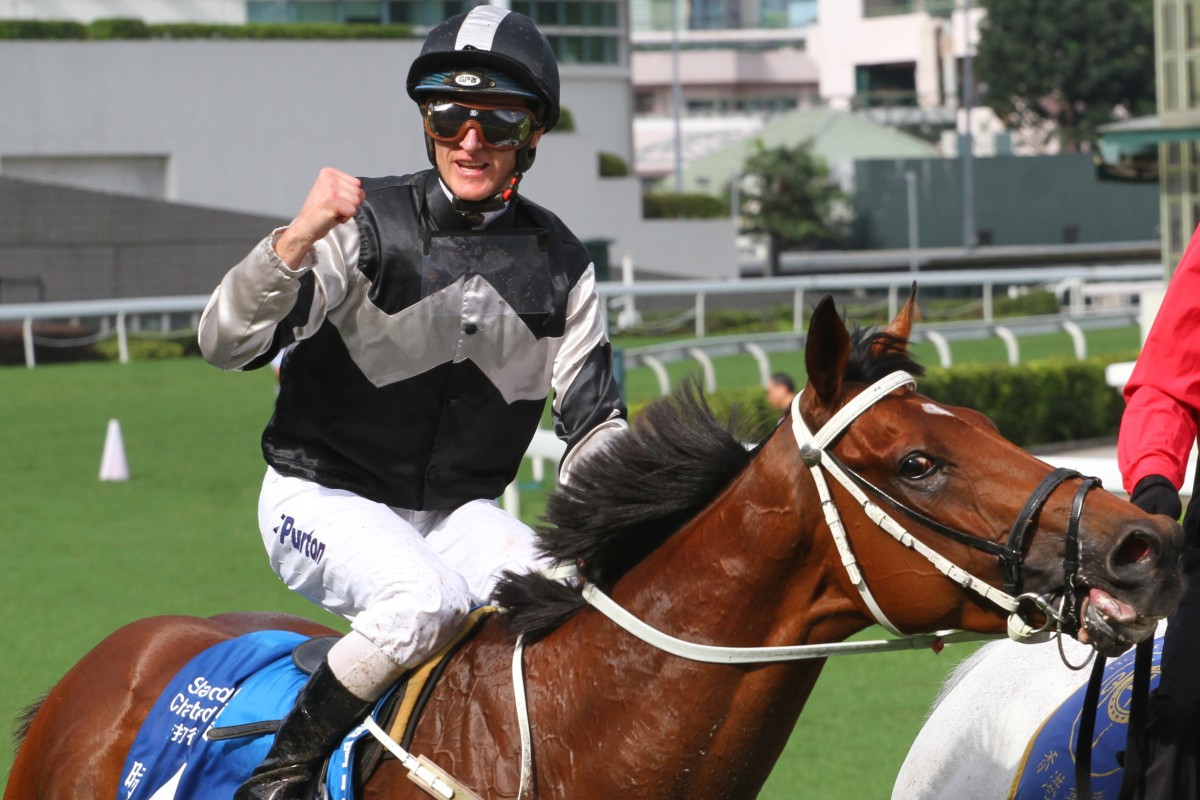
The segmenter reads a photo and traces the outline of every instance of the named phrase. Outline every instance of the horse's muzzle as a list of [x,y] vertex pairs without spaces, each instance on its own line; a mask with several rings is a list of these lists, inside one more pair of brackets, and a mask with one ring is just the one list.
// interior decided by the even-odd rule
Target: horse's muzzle
[[1081,626],[1078,636],[1081,642],[1091,644],[1101,655],[1114,656],[1152,635],[1158,622],[1174,610],[1182,594],[1183,582],[1180,566],[1183,538],[1181,526],[1163,515],[1129,521],[1112,546],[1103,551],[1086,555],[1081,582],[1085,588],[1079,601]]

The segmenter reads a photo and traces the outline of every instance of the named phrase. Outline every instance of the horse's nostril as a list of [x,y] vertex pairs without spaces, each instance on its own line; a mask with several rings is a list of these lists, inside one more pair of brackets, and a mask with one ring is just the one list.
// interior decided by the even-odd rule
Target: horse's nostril
[[1145,535],[1138,532],[1127,537],[1114,554],[1116,566],[1119,566],[1136,563],[1150,556],[1153,550],[1150,539]]

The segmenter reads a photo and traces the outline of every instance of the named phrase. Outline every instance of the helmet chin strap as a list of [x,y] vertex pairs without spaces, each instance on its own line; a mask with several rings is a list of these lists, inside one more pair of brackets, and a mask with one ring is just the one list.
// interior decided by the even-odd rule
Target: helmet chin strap
[[[451,196],[451,203],[454,210],[465,217],[472,227],[482,224],[484,215],[488,213],[503,210],[511,199],[516,195],[518,186],[524,173],[533,162],[535,151],[527,145],[519,150],[517,156],[517,168],[504,189],[490,197],[475,201],[465,200],[457,196],[450,190],[444,179],[441,182]],[[425,137],[428,158],[433,166],[437,168],[433,139],[427,133]]]
[[482,224],[485,214],[503,210],[516,193],[518,184],[523,176],[521,172],[515,172],[510,179],[506,188],[491,197],[476,201],[465,200],[451,193],[451,204],[455,211],[463,215],[472,227]]

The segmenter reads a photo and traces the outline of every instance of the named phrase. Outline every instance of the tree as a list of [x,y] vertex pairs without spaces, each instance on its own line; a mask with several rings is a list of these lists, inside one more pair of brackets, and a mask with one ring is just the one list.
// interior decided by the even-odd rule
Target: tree
[[1153,113],[1155,106],[1155,80],[1153,0],[982,0],[987,13],[980,25],[980,36],[975,63],[979,79],[986,88],[982,101],[1011,127],[1041,127],[1047,122],[1054,123],[1064,150],[1079,151],[1081,143],[1094,139],[1096,126],[1119,118]]
[[846,238],[839,225],[849,206],[848,198],[831,178],[828,166],[814,151],[813,141],[808,140],[798,145],[767,148],[758,140],[744,163],[740,189],[742,232],[765,234],[768,242],[768,258],[765,272],[769,276],[779,274],[779,256],[785,249],[813,249],[843,244]]

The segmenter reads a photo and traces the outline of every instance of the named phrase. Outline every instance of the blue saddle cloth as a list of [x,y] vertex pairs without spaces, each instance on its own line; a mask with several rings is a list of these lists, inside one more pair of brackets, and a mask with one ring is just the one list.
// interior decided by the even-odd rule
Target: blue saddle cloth
[[[1009,797],[1015,800],[1075,800],[1075,778],[1076,750],[1084,697],[1087,687],[1086,682],[1049,716],[1031,742]],[[1124,772],[1116,757],[1126,748],[1135,654],[1133,649],[1106,664],[1098,699],[1091,754],[1092,798],[1117,798]],[[1161,635],[1154,642],[1150,683],[1151,691],[1158,686],[1162,640]]]
[[[153,706],[128,753],[116,800],[218,800],[230,797],[266,755],[273,738],[271,733],[210,742],[206,735],[209,729],[279,719],[287,714],[308,677],[291,662],[292,649],[308,637],[285,631],[265,631],[245,635],[216,645],[197,655],[175,676]],[[353,782],[350,777],[354,746],[367,730],[361,726],[350,733],[330,763],[326,792],[330,800],[353,800]]]

